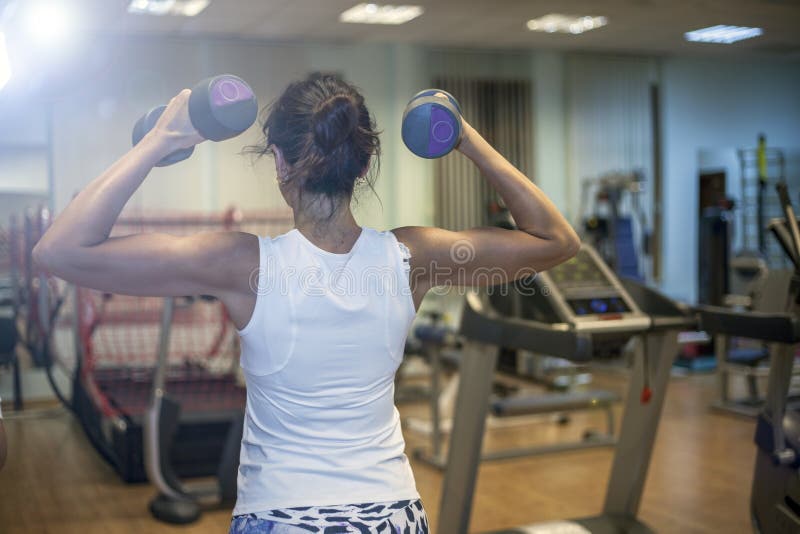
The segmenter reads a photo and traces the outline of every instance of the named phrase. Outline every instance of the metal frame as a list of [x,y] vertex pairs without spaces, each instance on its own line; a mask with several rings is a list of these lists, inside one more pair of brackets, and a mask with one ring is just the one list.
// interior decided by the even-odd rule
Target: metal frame
[[[775,351],[764,342],[761,346],[767,357],[753,365],[731,362],[729,356],[732,339],[738,337],[735,331],[731,333],[718,333],[714,335],[714,342],[719,393],[719,398],[710,404],[713,409],[728,413],[750,417],[756,417],[763,408],[765,399],[764,390],[760,390],[760,382],[765,382],[770,373],[770,362]],[[743,295],[727,295],[724,305],[734,310],[766,312],[782,312],[787,308],[785,303],[791,282],[791,271],[768,270],[763,259],[757,258],[753,263],[759,273]],[[747,384],[747,396],[731,396],[730,385],[732,377],[741,377]],[[790,373],[793,379],[800,378],[800,366],[796,366]],[[774,229],[785,232],[784,239],[791,239],[786,229],[776,223]],[[791,393],[797,394],[797,383],[793,380]]]
[[798,477],[797,467],[798,451],[796,440],[791,438],[793,422],[797,420],[797,408],[788,407],[796,345],[800,340],[800,322],[797,317],[800,306],[800,232],[785,182],[776,186],[785,220],[772,220],[769,227],[794,267],[793,274],[782,313],[739,312],[713,307],[699,307],[703,329],[716,334],[732,335],[769,342],[771,358],[765,402],[756,422],[755,441],[757,449],[750,503],[754,532],[797,532],[800,527],[800,515],[793,503],[797,500]]
[[[488,407],[487,398],[491,391],[491,376],[498,357],[490,348],[499,341],[513,348],[545,352],[574,361],[586,361],[592,357],[592,339],[599,333],[601,344],[604,334],[615,331],[620,337],[639,338],[643,341],[637,344],[620,433],[615,451],[604,504],[601,514],[552,525],[584,529],[597,534],[640,534],[653,532],[637,516],[665,398],[673,362],[678,352],[678,332],[695,325],[694,315],[686,308],[639,284],[619,282],[613,274],[607,275],[608,281],[626,302],[641,302],[630,306],[632,314],[618,314],[603,321],[591,316],[581,323],[566,315],[568,322],[551,324],[501,316],[491,308],[485,295],[469,293],[461,324],[461,333],[468,340],[462,358],[461,381],[457,399],[449,456],[443,484],[438,531],[443,534],[462,534],[468,531]],[[549,532],[550,525],[533,526],[507,532],[528,532],[530,528],[538,528],[537,532]],[[649,399],[642,400],[642,392],[648,385],[651,392]],[[602,261],[585,247],[604,272]],[[552,296],[560,295],[559,287],[552,284]],[[544,284],[551,281],[543,277]],[[601,322],[606,324],[594,329]]]
[[[614,518],[635,523],[641,528],[647,528],[634,520],[638,510],[651,457],[673,361],[678,349],[677,330],[648,332],[644,337],[645,346],[636,359],[631,377],[619,439],[617,443],[602,516],[613,522]],[[488,407],[486,400],[491,390],[491,376],[497,357],[488,345],[478,342],[470,342],[465,346],[462,373],[447,469],[443,485],[438,531],[442,534],[462,534],[468,532],[472,504]],[[649,380],[653,393],[649,403],[641,403],[640,395],[644,382],[645,369],[650,373]],[[581,522],[597,523],[600,517],[575,520]],[[656,365],[646,365],[645,358],[656,359]]]
[[176,479],[168,481],[163,469],[162,462],[163,455],[161,449],[160,429],[162,409],[166,394],[165,388],[170,339],[171,327],[175,303],[173,297],[166,297],[162,308],[157,360],[153,383],[152,400],[143,420],[143,439],[145,454],[145,467],[148,478],[156,488],[160,494],[177,501],[194,500],[201,502],[218,502],[221,498],[220,486],[215,482],[200,482],[185,484]]
[[[619,440],[616,448],[603,511],[604,515],[615,515],[636,516],[639,506],[661,416],[673,362],[678,350],[677,330],[666,330],[645,333],[643,353],[636,358],[631,376]],[[642,403],[640,398],[646,370],[650,373],[650,383],[653,394],[648,403]],[[650,364],[654,356],[657,360],[654,365]]]
[[[480,461],[491,461],[590,448],[614,446],[616,442],[615,431],[615,419],[612,407],[614,402],[599,401],[597,402],[587,402],[583,407],[576,407],[572,404],[568,404],[549,406],[547,411],[536,411],[537,415],[575,411],[604,410],[606,414],[606,432],[582,440],[543,445],[505,449],[481,454]],[[421,462],[441,470],[447,467],[447,452],[444,446],[444,436],[445,432],[442,428],[442,416],[439,401],[442,390],[440,382],[442,369],[440,348],[431,343],[426,343],[424,347],[429,357],[431,372],[429,403],[431,416],[429,432],[430,440],[430,448],[419,447],[414,450],[414,457]],[[417,420],[409,419],[407,424],[415,424]],[[490,376],[494,376],[496,369],[492,369]],[[491,418],[486,424],[491,428]],[[541,396],[546,398],[548,393]],[[498,348],[493,346],[490,350]]]
[[[710,404],[713,409],[722,412],[754,418],[766,407],[766,396],[759,393],[758,380],[764,380],[768,382],[772,372],[773,362],[778,354],[778,345],[770,345],[768,352],[769,356],[766,363],[754,367],[746,365],[730,363],[726,358],[730,340],[730,336],[726,334],[716,334],[715,339],[715,355],[717,359],[717,371],[719,394],[719,399]],[[730,397],[730,380],[734,375],[745,379],[748,391],[748,397]],[[793,365],[788,369],[789,385],[789,394],[796,394],[797,382],[800,377],[800,366]],[[764,390],[768,390],[769,384]]]

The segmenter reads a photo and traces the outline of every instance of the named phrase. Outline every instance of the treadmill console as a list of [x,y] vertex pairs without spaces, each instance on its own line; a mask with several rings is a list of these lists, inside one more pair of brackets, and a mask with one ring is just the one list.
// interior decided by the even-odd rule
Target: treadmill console
[[625,302],[618,290],[594,260],[587,248],[582,248],[575,257],[564,263],[557,266],[549,271],[549,276],[558,287],[563,296],[565,301],[576,316],[630,313],[631,309]]
[[620,330],[640,327],[646,328],[650,320],[638,308],[617,277],[603,261],[592,247],[584,244],[575,257],[539,275],[537,280],[540,290],[546,297],[560,321],[572,323],[579,329]]

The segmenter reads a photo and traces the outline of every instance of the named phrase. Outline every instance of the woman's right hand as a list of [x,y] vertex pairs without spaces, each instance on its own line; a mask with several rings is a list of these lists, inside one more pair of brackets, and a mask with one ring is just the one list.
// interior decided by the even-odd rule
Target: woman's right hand
[[192,90],[184,89],[170,100],[166,108],[151,131],[147,135],[163,146],[166,154],[179,150],[189,148],[200,143],[205,140],[192,124],[189,113],[189,98]]

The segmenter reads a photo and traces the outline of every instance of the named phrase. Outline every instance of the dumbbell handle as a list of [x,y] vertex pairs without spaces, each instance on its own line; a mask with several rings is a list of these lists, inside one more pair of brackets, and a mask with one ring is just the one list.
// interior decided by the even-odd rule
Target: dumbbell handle
[[[200,135],[206,139],[214,141],[220,141],[237,136],[252,125],[256,118],[258,109],[256,99],[251,87],[242,79],[232,75],[226,74],[205,79],[195,85],[191,92],[188,104],[190,121]],[[150,110],[137,121],[133,130],[132,141],[135,146],[154,126],[167,106],[160,106]],[[186,159],[193,153],[194,147],[173,152],[159,162],[157,166],[169,165]]]
[[[146,113],[135,123],[132,134],[132,146],[137,145],[141,140],[155,125],[165,109],[165,104],[152,109]],[[155,165],[161,167],[173,164],[186,159],[192,155],[195,147],[191,147],[175,151],[166,156]]]

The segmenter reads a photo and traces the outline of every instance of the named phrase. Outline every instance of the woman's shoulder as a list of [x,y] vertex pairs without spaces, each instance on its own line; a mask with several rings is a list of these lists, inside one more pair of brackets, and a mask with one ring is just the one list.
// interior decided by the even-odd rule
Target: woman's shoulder
[[373,239],[385,242],[389,245],[393,245],[396,243],[402,243],[401,235],[398,234],[397,229],[393,229],[379,230],[371,227],[363,226],[363,230],[367,235]]

